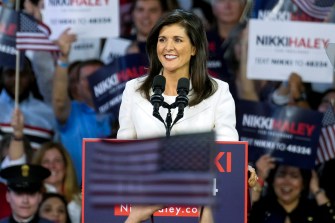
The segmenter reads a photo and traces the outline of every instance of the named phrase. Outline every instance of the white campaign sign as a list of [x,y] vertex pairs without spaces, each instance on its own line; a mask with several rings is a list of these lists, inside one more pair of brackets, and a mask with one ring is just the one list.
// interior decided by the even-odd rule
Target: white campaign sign
[[52,32],[51,39],[57,39],[62,32],[67,28],[71,28],[71,32],[77,34],[79,38],[101,38],[116,37],[120,35],[119,8],[119,1],[113,0],[45,0],[45,9],[43,13],[43,21],[51,28]]
[[104,61],[105,64],[107,64],[113,61],[113,59],[118,58],[116,57],[124,56],[126,53],[127,48],[128,48],[131,43],[131,41],[127,39],[119,38],[108,38],[105,43],[101,56],[101,60]]
[[335,42],[335,25],[322,23],[298,22],[262,21],[254,19],[250,21],[249,32],[249,40],[247,72],[247,77],[251,79],[274,80],[287,80],[292,71],[298,73],[302,78],[304,82],[309,82],[332,83],[333,79],[333,70],[330,61],[327,56],[325,49],[329,43]]
[[69,61],[72,62],[78,60],[98,59],[99,59],[100,53],[100,48],[101,44],[100,43],[100,39],[80,39],[78,40],[72,44],[69,57]]
[[326,52],[329,59],[334,69],[335,72],[335,43],[330,43],[326,49]]

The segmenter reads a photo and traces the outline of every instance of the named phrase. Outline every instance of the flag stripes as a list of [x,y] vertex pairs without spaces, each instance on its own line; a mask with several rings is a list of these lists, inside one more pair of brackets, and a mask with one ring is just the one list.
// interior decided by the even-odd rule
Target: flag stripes
[[[23,134],[27,137],[30,142],[31,146],[35,149],[36,149],[40,148],[42,144],[49,141],[53,139],[54,133],[54,132],[47,129],[45,129],[28,125],[24,125]],[[8,134],[12,134],[13,132],[13,128],[12,128],[10,123],[0,123],[0,141],[3,137],[3,135]]]
[[146,182],[157,184],[171,183],[172,182],[175,184],[186,184],[196,182],[200,184],[203,184],[208,183],[208,175],[207,173],[203,174],[197,173],[193,175],[189,173],[183,173],[173,174],[169,173],[159,174],[135,175],[130,178],[128,175],[109,173],[101,173],[90,176],[90,181],[92,181],[100,183],[111,183],[126,182],[130,182],[141,181],[141,183],[146,184]]
[[319,141],[319,146],[317,152],[317,158],[316,163],[322,163],[331,159],[335,159],[335,114],[333,110],[333,106],[329,106],[324,115],[322,122],[323,127],[322,127],[320,136]]
[[325,19],[329,14],[335,2],[334,0],[295,0],[295,2],[301,10],[302,10],[307,14],[315,18],[321,19]]
[[58,46],[53,43],[49,38],[51,32],[49,28],[44,24],[36,20],[32,17],[28,15],[23,13],[19,13],[18,30],[16,36],[16,46],[18,50],[31,50],[54,51],[59,51]]
[[[174,197],[176,196],[161,197],[159,196],[151,197],[149,201],[148,199],[149,198],[145,195],[134,197],[133,196],[131,200],[129,199],[125,199],[125,196],[118,196],[112,195],[114,196],[104,196],[98,197],[96,196],[91,199],[92,203],[94,203],[94,206],[99,207],[105,208],[108,207],[114,207],[114,204],[111,203],[112,200],[115,204],[123,204],[127,203],[136,204],[161,204],[163,200],[165,205],[166,204],[179,204],[184,205],[185,201],[187,204],[185,205],[199,205],[200,198],[197,197],[195,198],[187,196],[180,196]],[[200,205],[207,202],[207,200],[203,200],[203,201]],[[144,201],[148,201],[148,202],[144,202]]]
[[[90,157],[87,167],[85,196],[88,196],[93,205],[98,206],[110,206],[121,203],[141,204],[190,205],[200,205],[211,204],[214,199],[212,195],[213,183],[214,176],[211,170],[211,155],[214,149],[214,136],[211,143],[203,138],[195,136],[194,138],[187,138],[188,144],[179,137],[177,141],[171,138],[167,139],[140,140],[124,142],[95,142],[92,148],[93,153]],[[187,156],[186,158],[174,157],[176,156]],[[174,165],[176,161],[179,165]]]

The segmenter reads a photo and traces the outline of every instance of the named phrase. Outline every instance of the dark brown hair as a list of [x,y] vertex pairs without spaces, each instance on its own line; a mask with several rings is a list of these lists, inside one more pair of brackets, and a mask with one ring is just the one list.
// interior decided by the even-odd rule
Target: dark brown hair
[[149,71],[148,76],[138,90],[149,100],[150,96],[150,90],[154,77],[159,74],[163,67],[158,58],[157,53],[157,43],[160,30],[165,26],[176,24],[180,25],[185,28],[187,34],[190,39],[191,43],[196,49],[196,54],[191,58],[190,65],[190,80],[192,84],[192,92],[193,96],[188,105],[193,106],[198,104],[203,100],[214,94],[217,89],[217,83],[210,77],[207,69],[208,47],[207,37],[201,19],[193,13],[180,9],[176,9],[167,14],[158,21],[151,31],[147,39],[147,50],[149,58]]
[[39,207],[39,211],[40,211],[42,204],[46,201],[51,198],[55,198],[59,199],[62,202],[65,207],[66,219],[66,223],[71,223],[71,222],[69,214],[67,207],[67,202],[64,196],[60,194],[56,193],[44,193],[42,198],[42,202],[41,200]]

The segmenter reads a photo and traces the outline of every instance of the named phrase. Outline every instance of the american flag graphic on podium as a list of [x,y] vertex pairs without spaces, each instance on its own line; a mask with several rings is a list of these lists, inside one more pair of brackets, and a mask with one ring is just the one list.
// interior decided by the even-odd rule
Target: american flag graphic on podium
[[140,204],[191,205],[204,205],[214,203],[213,190],[213,180],[214,176],[212,164],[215,147],[214,146],[214,134],[199,134],[184,136],[175,136],[168,138],[149,140],[141,140],[122,142],[97,142],[92,145],[90,150],[94,151],[93,155],[89,158],[91,166],[86,168],[85,187],[85,199],[87,198],[93,206],[106,207],[121,203]]
[[18,29],[16,35],[16,46],[18,50],[28,50],[51,51],[59,51],[58,46],[53,43],[49,38],[51,32],[48,26],[38,21],[31,16],[24,13],[20,12],[18,22]]
[[319,141],[319,146],[317,152],[317,158],[316,162],[318,163],[322,163],[335,158],[335,114],[332,105],[329,105],[328,108],[324,114],[322,121],[322,127],[320,136]]

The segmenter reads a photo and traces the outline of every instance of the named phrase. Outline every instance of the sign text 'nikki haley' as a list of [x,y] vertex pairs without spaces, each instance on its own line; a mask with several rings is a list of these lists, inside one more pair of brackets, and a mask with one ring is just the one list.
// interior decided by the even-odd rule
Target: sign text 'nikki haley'
[[242,101],[238,103],[237,124],[237,129],[239,133],[241,141],[247,141],[249,146],[249,162],[255,162],[263,153],[269,153],[273,156],[280,162],[293,165],[297,165],[303,168],[311,168],[315,166],[316,153],[320,135],[322,114],[318,112],[307,109],[291,106],[274,107],[267,103],[259,103],[247,101]]

